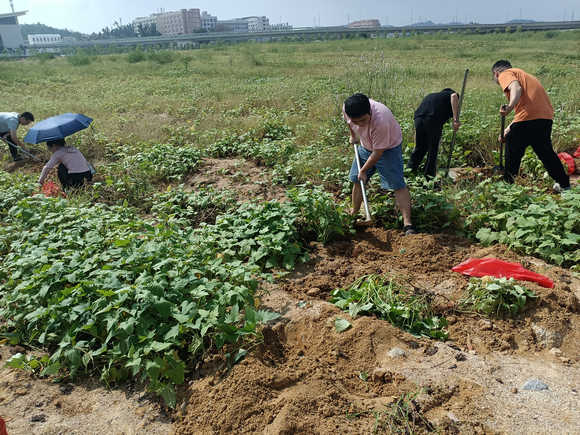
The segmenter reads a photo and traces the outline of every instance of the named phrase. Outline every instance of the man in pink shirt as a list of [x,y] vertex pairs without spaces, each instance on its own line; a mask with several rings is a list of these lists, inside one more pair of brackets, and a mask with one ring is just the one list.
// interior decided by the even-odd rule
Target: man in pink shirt
[[404,174],[402,154],[402,131],[390,110],[385,105],[370,99],[362,94],[354,94],[345,101],[343,109],[343,116],[349,127],[351,144],[360,143],[358,150],[362,166],[359,172],[355,159],[352,165],[349,178],[354,184],[352,195],[352,213],[355,217],[360,209],[362,201],[362,191],[359,181],[361,180],[366,184],[373,174],[378,171],[382,188],[394,190],[396,203],[403,216],[405,235],[416,234],[417,230],[411,220],[411,201],[409,192],[404,179]]

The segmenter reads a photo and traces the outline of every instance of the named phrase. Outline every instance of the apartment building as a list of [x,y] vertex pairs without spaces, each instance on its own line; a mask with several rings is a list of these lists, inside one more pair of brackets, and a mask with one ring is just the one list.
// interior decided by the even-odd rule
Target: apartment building
[[217,24],[218,24],[218,20],[217,17],[207,13],[207,11],[203,11],[201,15],[201,25],[203,29],[210,30]]
[[157,30],[164,36],[184,34],[190,34],[202,28],[200,9],[182,9],[178,11],[163,13],[157,17]]
[[248,17],[244,17],[240,19],[244,20],[248,22],[248,31],[261,31],[268,30],[269,26],[269,19],[264,16],[252,16]]

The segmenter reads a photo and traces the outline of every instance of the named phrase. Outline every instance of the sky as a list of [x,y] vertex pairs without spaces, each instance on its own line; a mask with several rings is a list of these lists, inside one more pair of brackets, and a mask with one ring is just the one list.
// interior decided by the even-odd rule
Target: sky
[[[287,23],[295,27],[336,26],[361,19],[378,19],[382,25],[402,26],[429,20],[436,24],[454,21],[487,24],[500,24],[518,18],[540,21],[580,20],[580,0],[577,6],[573,0],[530,0],[524,1],[482,0],[374,0],[363,2],[355,2],[351,0],[289,0],[285,1],[259,0],[124,0],[13,0],[15,11],[29,11],[26,15],[18,18],[21,24],[41,23],[56,28],[63,28],[84,33],[97,33],[105,27],[112,27],[114,22],[130,23],[134,18],[148,16],[162,8],[167,12],[183,9],[197,8],[217,17],[221,20],[257,15],[269,18],[270,24]],[[0,0],[0,14],[11,12],[10,0]]]

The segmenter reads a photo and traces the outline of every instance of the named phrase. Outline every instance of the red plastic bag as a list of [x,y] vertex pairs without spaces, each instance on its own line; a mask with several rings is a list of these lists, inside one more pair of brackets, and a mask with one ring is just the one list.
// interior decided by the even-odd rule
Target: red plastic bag
[[580,145],[574,153],[573,152],[573,157],[576,158],[580,158]]
[[573,157],[566,153],[559,153],[557,154],[562,163],[568,166],[568,173],[569,175],[574,173],[575,171],[575,165]]
[[486,276],[513,278],[518,280],[536,282],[541,286],[547,288],[553,288],[554,284],[552,280],[545,276],[525,269],[520,263],[512,263],[494,258],[475,259],[471,258],[452,268],[453,271],[466,275],[480,278]]

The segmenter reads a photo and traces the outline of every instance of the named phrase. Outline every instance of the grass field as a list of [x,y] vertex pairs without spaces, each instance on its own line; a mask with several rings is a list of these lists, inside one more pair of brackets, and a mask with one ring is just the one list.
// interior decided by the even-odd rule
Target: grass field
[[[55,373],[64,365],[73,373],[98,369],[107,383],[138,375],[171,404],[175,401],[173,385],[183,382],[185,369],[200,349],[238,341],[251,345],[260,339],[259,325],[272,315],[253,307],[258,284],[308,258],[308,242],[316,239],[322,243],[349,232],[347,171],[351,160],[345,125],[341,117],[342,101],[354,92],[362,92],[388,105],[403,128],[406,160],[413,145],[413,112],[425,94],[450,87],[460,90],[465,69],[470,71],[453,161],[454,166],[493,166],[498,159],[499,106],[506,101],[500,88],[492,82],[491,65],[501,58],[537,76],[548,91],[556,112],[553,135],[555,149],[569,152],[577,149],[580,126],[580,31],[478,35],[425,35],[402,38],[222,45],[187,51],[91,56],[84,53],[53,59],[3,60],[0,64],[1,111],[31,111],[38,120],[65,112],[79,112],[94,119],[94,128],[77,133],[71,140],[97,166],[99,177],[92,187],[66,201],[31,195],[38,174],[0,172],[0,279],[3,288],[0,315],[6,320],[1,333],[13,343],[26,343],[49,350],[50,360],[13,360],[10,365]],[[524,157],[524,175],[514,187],[482,177],[436,192],[423,188],[425,179],[410,178],[414,220],[423,232],[449,231],[485,244],[504,243],[517,251],[572,268],[580,259],[580,194],[575,190],[560,198],[553,196],[533,152]],[[242,203],[231,192],[191,191],[178,186],[205,158],[228,156],[249,160],[262,167],[266,181],[288,188],[288,202]],[[374,218],[388,228],[401,225],[392,198],[371,192]],[[445,127],[443,151],[449,147],[450,127]],[[205,209],[208,219],[202,223],[196,216]],[[6,149],[2,165],[10,166]],[[33,152],[42,150],[43,144],[31,146]]]

